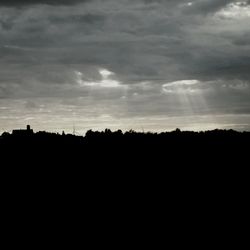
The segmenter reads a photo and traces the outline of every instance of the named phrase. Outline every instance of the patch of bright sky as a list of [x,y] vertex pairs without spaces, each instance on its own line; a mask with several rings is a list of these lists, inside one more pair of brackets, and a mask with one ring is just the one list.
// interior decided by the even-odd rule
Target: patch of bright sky
[[218,15],[216,16],[227,18],[235,19],[239,19],[243,18],[250,17],[250,6],[246,3],[248,2],[242,1],[237,1],[234,3],[232,3],[228,5],[216,14]]
[[167,83],[162,85],[162,89],[164,93],[182,92],[183,91],[189,92],[193,92],[196,90],[193,88],[188,88],[189,86],[193,86],[198,84],[201,83],[197,80],[180,80],[182,81],[178,81]]
[[116,74],[106,69],[99,69],[99,74],[101,75],[102,79],[98,81],[94,81],[90,79],[87,79],[82,72],[76,71],[75,70],[76,77],[76,81],[81,87],[88,86],[98,87],[107,88],[115,88],[124,86],[122,85],[121,85],[119,81],[111,78],[111,76],[113,76]]

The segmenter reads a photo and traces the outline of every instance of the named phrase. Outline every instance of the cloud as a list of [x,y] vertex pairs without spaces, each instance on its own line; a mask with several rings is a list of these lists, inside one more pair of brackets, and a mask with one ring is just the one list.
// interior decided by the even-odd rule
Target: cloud
[[[224,112],[249,112],[250,88],[250,32],[249,1],[205,0],[173,0],[169,1],[159,0],[117,1],[113,0],[65,1],[13,1],[9,0],[0,2],[0,99],[51,98],[67,102],[71,99],[76,106],[83,105],[90,107],[112,107],[104,112],[108,113],[123,114],[128,117],[138,115],[148,116],[157,115],[182,114],[186,109],[181,106],[177,95],[184,97],[198,114],[205,111],[209,113]],[[84,98],[88,100],[82,104],[77,98]]]
[[189,5],[188,11],[198,13],[202,15],[203,14],[214,13],[231,3],[235,1],[233,0],[199,0],[195,1],[189,1],[194,4]]
[[162,85],[162,88],[163,92],[168,94],[171,93],[182,93],[180,92],[187,93],[196,93],[197,89],[200,89],[196,87],[201,83],[197,80],[181,80],[183,81],[178,81],[167,83]]
[[[192,6],[183,6],[188,1],[139,1],[133,5],[131,1],[116,2],[109,0],[104,2],[100,1],[90,1],[88,7],[64,7],[34,6],[27,9],[2,11],[1,20],[1,51],[3,55],[3,63],[23,62],[33,65],[38,61],[43,64],[71,65],[76,64],[85,66],[91,65],[106,68],[115,73],[125,84],[147,80],[154,80],[171,81],[189,79],[227,78],[238,77],[250,78],[247,69],[249,60],[246,52],[248,25],[237,21],[226,20],[219,16],[202,17],[195,14],[202,14],[202,9],[206,9],[210,13],[217,13],[232,1],[194,1]],[[245,34],[246,40],[240,41],[241,34]],[[192,15],[185,14],[187,9],[191,10]],[[155,7],[147,9],[147,4]],[[130,5],[125,5],[125,2],[130,2]]]
[[181,80],[183,81],[179,81],[168,83],[163,85],[163,87],[175,87],[190,86],[195,85],[199,83],[199,81],[195,80]]
[[99,69],[99,73],[101,77],[102,78],[98,81],[99,80],[93,80],[86,77],[81,72],[77,71],[75,71],[76,77],[76,81],[79,85],[81,87],[88,87],[107,88],[111,88],[126,87],[126,85],[121,85],[119,81],[112,78],[115,74],[112,72],[106,69]]
[[91,1],[92,0],[1,0],[0,5],[1,6],[8,6],[12,7],[21,6],[34,5],[38,4],[55,5],[70,5],[78,3],[83,3]]

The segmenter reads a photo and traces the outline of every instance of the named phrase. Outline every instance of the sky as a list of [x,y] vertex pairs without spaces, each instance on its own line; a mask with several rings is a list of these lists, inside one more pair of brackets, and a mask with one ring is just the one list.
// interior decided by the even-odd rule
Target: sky
[[29,124],[36,130],[75,132],[81,134],[89,130],[117,129],[155,132],[172,130],[178,127],[183,130],[208,130],[216,128],[242,130],[250,130],[250,1],[211,0],[31,0],[0,0],[0,132],[24,127]]

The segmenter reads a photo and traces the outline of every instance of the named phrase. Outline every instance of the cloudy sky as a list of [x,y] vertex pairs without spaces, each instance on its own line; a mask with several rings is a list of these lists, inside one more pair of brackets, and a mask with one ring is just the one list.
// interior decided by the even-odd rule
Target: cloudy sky
[[89,129],[132,129],[140,131],[154,131],[171,130],[175,128],[201,130],[220,128],[230,128],[240,130],[250,130],[250,1],[212,0],[30,0],[0,0],[0,132],[7,131],[30,124],[35,130],[62,131],[72,132],[74,126],[80,135]]

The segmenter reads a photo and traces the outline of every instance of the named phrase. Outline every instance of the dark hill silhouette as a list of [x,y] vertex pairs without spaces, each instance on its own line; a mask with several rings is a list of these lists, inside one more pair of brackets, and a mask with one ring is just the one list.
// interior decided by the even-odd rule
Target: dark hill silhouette
[[102,192],[102,187],[108,192],[120,190],[144,187],[165,191],[166,185],[174,192],[186,192],[185,187],[191,192],[205,192],[209,189],[215,189],[233,184],[246,190],[243,186],[247,184],[248,172],[250,132],[239,132],[231,130],[218,130],[199,132],[181,131],[177,129],[171,132],[153,133],[139,133],[132,130],[126,132],[106,130],[101,132],[89,130],[84,137],[67,134],[50,133],[42,131],[36,133],[24,131],[16,133],[3,133],[0,137],[1,167],[2,176],[8,176],[17,183],[25,180],[33,183],[28,186],[35,186],[39,184],[44,188],[44,179],[49,186],[57,185],[61,187],[67,185],[68,189],[81,190],[85,184],[87,189],[91,188],[91,192]]
[[201,225],[209,230],[220,230],[217,234],[221,237],[221,226],[217,227],[216,223],[221,223],[228,231],[232,226],[232,216],[237,213],[237,220],[243,220],[242,212],[249,208],[246,204],[248,195],[248,156],[250,137],[250,132],[238,132],[231,130],[218,130],[202,132],[187,132],[178,130],[170,132],[156,133],[138,133],[131,130],[124,133],[120,130],[113,132],[107,129],[102,132],[88,131],[84,137],[71,135],[42,132],[33,133],[23,130],[13,134],[5,133],[0,137],[1,167],[2,201],[7,212],[2,214],[12,214],[8,218],[18,221],[22,217],[24,221],[20,225],[27,223],[26,218],[37,219],[39,225],[45,223],[47,228],[51,221],[64,229],[65,217],[84,226],[87,221],[91,227],[101,224],[102,231],[106,232],[106,225],[119,225],[130,230],[137,223],[144,229],[149,227],[161,229],[163,225],[169,225],[171,230],[175,230],[182,225],[186,234],[192,227],[196,227],[200,232]]
[[79,161],[79,165],[88,162],[104,164],[105,162],[114,163],[123,163],[131,165],[133,161],[138,164],[142,163],[163,164],[167,162],[185,163],[199,162],[199,160],[204,163],[217,159],[231,162],[233,160],[239,161],[246,158],[248,151],[250,139],[250,132],[239,132],[232,130],[217,130],[200,132],[184,131],[177,129],[171,132],[153,133],[139,133],[132,130],[123,133],[121,130],[112,132],[111,130],[107,129],[101,132],[89,130],[84,137],[64,133],[61,135],[57,133],[40,132],[34,133],[29,125],[26,130],[14,130],[12,134],[4,132],[0,137],[0,146],[1,152],[5,155],[10,155],[10,159],[13,159],[13,155],[18,155],[20,159],[40,158],[42,160],[47,158],[60,162],[70,162]]

